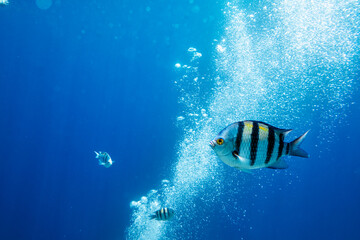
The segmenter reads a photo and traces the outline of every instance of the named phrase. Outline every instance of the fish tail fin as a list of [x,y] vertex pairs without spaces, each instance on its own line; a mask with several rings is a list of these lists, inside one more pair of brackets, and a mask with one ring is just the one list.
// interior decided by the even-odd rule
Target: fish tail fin
[[289,155],[294,156],[302,157],[305,158],[309,158],[309,154],[304,150],[301,148],[300,147],[301,144],[310,130],[309,130],[302,135],[288,144],[290,144],[290,150]]

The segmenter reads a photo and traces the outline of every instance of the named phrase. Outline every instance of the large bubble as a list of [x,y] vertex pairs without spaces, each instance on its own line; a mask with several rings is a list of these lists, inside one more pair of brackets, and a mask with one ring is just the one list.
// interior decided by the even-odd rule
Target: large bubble
[[49,9],[52,5],[53,1],[52,3],[52,0],[36,0],[36,3],[37,7],[43,10],[45,10]]

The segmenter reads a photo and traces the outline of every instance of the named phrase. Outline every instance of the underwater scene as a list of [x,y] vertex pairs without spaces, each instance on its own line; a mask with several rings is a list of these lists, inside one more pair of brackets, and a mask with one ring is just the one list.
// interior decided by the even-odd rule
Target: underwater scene
[[93,240],[142,239],[360,239],[360,91],[360,0],[243,0],[224,1],[218,0],[114,0],[104,1],[32,0],[0,0],[0,126],[2,162],[0,169],[0,240],[56,239]]

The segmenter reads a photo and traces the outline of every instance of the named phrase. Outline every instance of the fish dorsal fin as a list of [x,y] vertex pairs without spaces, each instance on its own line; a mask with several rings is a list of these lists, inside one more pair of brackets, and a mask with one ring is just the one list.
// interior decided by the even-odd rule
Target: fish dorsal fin
[[[284,137],[293,130],[291,129],[283,129],[275,127],[267,123],[260,121],[246,120],[249,122],[256,122],[260,124],[262,124],[268,127],[268,128],[272,128],[273,129],[275,133],[279,134],[283,134],[284,136]],[[244,122],[246,122],[245,120]]]
[[284,137],[292,131],[292,129],[283,129],[275,128],[274,131],[279,134],[283,134],[284,136]]
[[285,160],[281,160],[279,161],[278,161],[267,167],[267,168],[274,169],[284,169],[288,168],[288,165]]

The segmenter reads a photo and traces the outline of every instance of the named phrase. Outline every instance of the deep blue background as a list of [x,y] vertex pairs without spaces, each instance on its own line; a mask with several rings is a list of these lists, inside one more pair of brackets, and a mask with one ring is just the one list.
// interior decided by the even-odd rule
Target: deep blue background
[[[179,1],[64,1],[54,3],[49,10],[39,10],[34,0],[28,1],[11,1],[9,6],[0,8],[0,137],[0,148],[2,163],[0,169],[0,239],[122,239],[130,218],[129,201],[139,199],[142,194],[157,185],[167,174],[174,158],[176,142],[181,132],[175,127],[175,119],[180,110],[177,102],[178,92],[173,83],[179,76],[174,70],[174,63],[189,60],[186,50],[190,47],[201,46],[201,51],[210,52],[212,40],[217,34],[214,14],[220,14],[220,7],[214,3],[198,2],[197,6]],[[106,169],[97,165],[94,151],[109,151],[115,163],[111,168]],[[210,57],[203,53],[205,59]]]
[[[188,59],[186,48],[197,47],[203,53],[202,70],[211,65],[212,39],[220,37],[219,26],[222,21],[221,4],[216,1],[198,1],[194,4],[171,0],[158,2],[154,1],[61,1],[45,11],[38,9],[34,1],[22,0],[0,9],[0,148],[1,156],[0,179],[0,239],[122,239],[130,218],[129,201],[139,199],[141,195],[158,184],[160,180],[169,176],[169,168],[175,158],[175,146],[181,135],[181,131],[175,127],[175,118],[181,110],[177,102],[178,92],[172,83],[179,77],[173,67],[176,62]],[[298,161],[294,169],[302,180],[278,193],[269,193],[269,201],[249,197],[249,224],[257,226],[241,235],[251,239],[269,238],[276,239],[322,239],[360,239],[359,227],[360,203],[359,185],[360,181],[359,124],[360,116],[359,97],[358,93],[353,101],[357,103],[351,106],[347,124],[336,126],[336,138],[328,146],[332,151],[326,152],[319,160],[318,148],[311,148],[311,142],[305,143],[314,160]],[[235,239],[239,236],[238,228],[219,217],[208,229],[207,237]],[[109,151],[115,163],[110,169],[97,166],[94,151]],[[261,207],[266,213],[251,211],[252,203]],[[287,179],[280,176],[273,184],[283,186]],[[259,190],[259,195],[267,193],[271,187],[265,185],[265,191]]]

